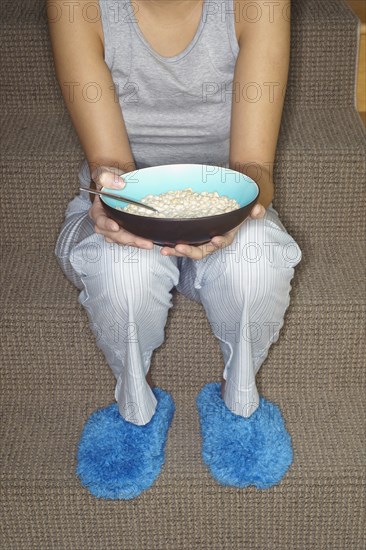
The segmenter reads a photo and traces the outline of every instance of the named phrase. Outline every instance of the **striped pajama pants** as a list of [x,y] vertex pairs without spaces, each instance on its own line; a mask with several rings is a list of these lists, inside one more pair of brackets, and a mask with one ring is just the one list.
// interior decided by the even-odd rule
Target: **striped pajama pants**
[[161,255],[158,244],[149,250],[107,243],[102,235],[95,233],[94,223],[87,214],[91,204],[90,198],[78,195],[69,202],[55,248],[57,260],[64,274],[80,291],[78,300],[86,310],[92,332],[116,378],[115,398],[121,415],[130,422],[141,426],[148,423],[154,414],[157,401],[146,379],[153,351],[163,343],[165,326],[169,309],[173,306],[171,291],[174,287],[187,298],[202,303],[214,334],[219,339],[224,361],[223,376],[225,380],[224,402],[231,411],[244,417],[249,417],[259,405],[259,395],[256,387],[255,376],[268,354],[269,346],[277,341],[290,300],[291,282],[295,267],[301,260],[301,250],[293,238],[288,234],[271,203],[263,219],[256,220],[248,218],[240,228],[232,244],[211,254],[200,260]]

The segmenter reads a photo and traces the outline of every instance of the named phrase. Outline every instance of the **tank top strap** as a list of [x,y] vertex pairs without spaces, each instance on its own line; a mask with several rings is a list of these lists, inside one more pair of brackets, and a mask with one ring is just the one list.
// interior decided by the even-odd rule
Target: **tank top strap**
[[205,29],[202,38],[204,44],[210,55],[211,60],[215,66],[223,67],[230,63],[235,62],[239,51],[239,47],[236,36],[235,29],[235,12],[234,5],[236,0],[206,0],[206,8],[204,14],[205,20]]
[[222,3],[225,7],[225,17],[228,36],[232,52],[236,60],[239,50],[239,45],[237,40],[236,33],[235,25],[236,17],[235,6],[236,0],[223,0]]
[[[100,17],[102,25],[104,38],[104,60],[114,76],[118,78],[118,68],[123,64],[125,72],[129,74],[132,62],[131,51],[131,24],[136,24],[134,17],[135,5],[132,0],[98,0],[99,4]],[[117,68],[117,74],[114,73]]]

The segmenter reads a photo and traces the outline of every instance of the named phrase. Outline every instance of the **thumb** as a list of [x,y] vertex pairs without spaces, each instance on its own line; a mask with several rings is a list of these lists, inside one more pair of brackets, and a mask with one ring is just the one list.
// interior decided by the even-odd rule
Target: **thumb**
[[265,207],[261,204],[260,203],[256,203],[250,213],[250,217],[256,219],[264,218],[262,217],[264,216],[266,211]]
[[99,166],[92,171],[91,177],[94,182],[99,190],[103,187],[120,189],[124,188],[126,184],[122,177],[121,170],[117,168],[113,167],[103,166]]

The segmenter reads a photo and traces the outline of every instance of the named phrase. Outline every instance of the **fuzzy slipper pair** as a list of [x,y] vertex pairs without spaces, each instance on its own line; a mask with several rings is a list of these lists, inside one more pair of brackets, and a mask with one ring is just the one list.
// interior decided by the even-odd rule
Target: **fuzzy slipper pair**
[[[124,419],[120,414],[116,403],[93,413],[86,422],[78,444],[77,463],[76,471],[82,483],[96,497],[108,499],[131,499],[152,486],[159,474],[165,459],[165,449],[168,431],[175,411],[174,401],[169,393],[157,387],[151,388],[157,399],[156,409],[150,422],[145,425],[136,425]],[[242,488],[252,484],[262,489],[271,487],[280,481],[292,463],[293,455],[290,436],[286,430],[279,407],[260,396],[260,405],[251,416],[246,418],[235,414],[228,409],[221,396],[221,384],[217,382],[205,384],[195,399],[199,415],[202,443],[202,459],[209,469],[214,479],[221,484]]]

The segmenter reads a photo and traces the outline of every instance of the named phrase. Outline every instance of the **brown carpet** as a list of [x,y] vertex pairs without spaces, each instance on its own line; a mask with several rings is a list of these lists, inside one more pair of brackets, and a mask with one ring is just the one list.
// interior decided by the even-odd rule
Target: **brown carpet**
[[365,132],[355,108],[355,78],[359,21],[343,0],[293,0],[292,54],[289,84],[276,159],[274,205],[286,227],[302,248],[303,256],[292,283],[291,301],[278,342],[273,345],[256,378],[260,393],[280,406],[294,445],[294,463],[280,485],[262,491],[252,487],[243,490],[217,485],[202,462],[195,396],[205,383],[221,378],[223,363],[218,343],[211,331],[202,307],[174,292],[174,308],[170,310],[164,344],[153,354],[152,371],[154,383],[172,393],[177,408],[169,434],[164,467],[153,487],[132,501],[103,501],[90,496],[75,476],[75,450],[83,424],[91,412],[114,401],[114,379],[89,328],[85,310],[77,302],[78,291],[64,277],[52,252],[67,203],[78,190],[77,170],[83,155],[55,80],[42,0],[2,0],[1,9],[1,157],[1,356],[1,509],[0,546],[5,549],[140,550],[203,549],[242,550],[365,550],[365,262]]

